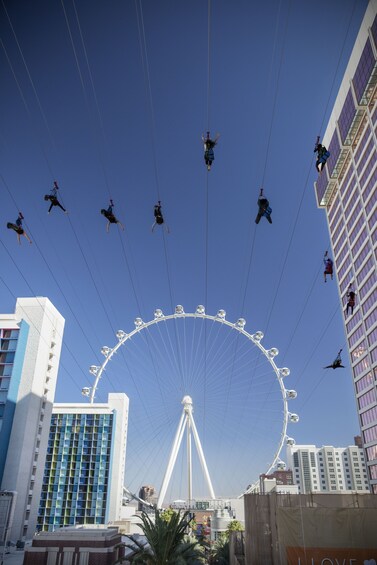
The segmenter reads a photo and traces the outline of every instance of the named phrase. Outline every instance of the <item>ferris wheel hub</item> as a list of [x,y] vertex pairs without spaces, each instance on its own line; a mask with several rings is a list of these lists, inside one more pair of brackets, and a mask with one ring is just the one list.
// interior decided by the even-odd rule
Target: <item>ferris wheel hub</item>
[[182,401],[183,407],[184,405],[184,410],[192,410],[192,404],[193,406],[192,398],[188,395],[187,395],[183,397]]

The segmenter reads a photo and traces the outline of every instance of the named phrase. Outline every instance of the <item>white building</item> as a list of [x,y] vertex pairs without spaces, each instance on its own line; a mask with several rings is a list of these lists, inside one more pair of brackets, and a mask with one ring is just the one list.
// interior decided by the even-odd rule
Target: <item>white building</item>
[[[377,108],[377,0],[370,0],[334,105],[322,142],[328,148],[330,155],[315,185],[318,206],[325,210],[332,247],[340,298],[352,367],[355,393],[361,433],[366,456],[371,490],[377,495],[377,273],[377,137],[376,132]],[[351,283],[356,296],[353,305],[349,303],[348,290]]]
[[259,492],[262,494],[276,493],[281,494],[298,494],[299,492],[297,484],[279,484],[276,478],[262,478],[260,481]]
[[8,539],[14,541],[31,538],[35,531],[36,527],[51,415],[59,363],[64,325],[64,319],[47,298],[37,297],[33,298],[18,298],[14,314],[0,314],[0,480],[1,490],[17,492],[13,523]]
[[81,404],[55,403],[53,407],[38,519],[37,529],[41,531],[51,531],[61,527],[80,525],[101,525],[121,520],[126,451],[129,399],[124,393],[109,393],[107,403]]
[[370,492],[368,484],[367,471],[363,449],[357,446],[341,447],[323,446],[319,448],[313,445],[295,445],[287,447],[287,465],[292,469],[294,482],[298,487],[299,494],[314,492],[324,492],[337,493],[345,491],[355,491],[363,493]]

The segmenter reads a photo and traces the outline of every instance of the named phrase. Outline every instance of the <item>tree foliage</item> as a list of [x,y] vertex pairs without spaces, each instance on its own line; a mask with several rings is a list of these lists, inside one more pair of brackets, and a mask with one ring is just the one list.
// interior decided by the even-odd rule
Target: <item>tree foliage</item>
[[203,554],[202,549],[198,546],[197,541],[187,538],[186,533],[189,521],[189,512],[182,514],[172,511],[167,514],[156,509],[154,522],[147,513],[143,512],[141,515],[142,524],[140,526],[148,542],[147,546],[143,546],[138,540],[131,538],[133,545],[125,544],[134,550],[134,554],[130,561],[135,564],[154,565],[198,565],[203,563]]
[[229,546],[229,535],[225,531],[224,534],[219,536],[217,540],[214,545],[211,555],[210,563],[214,565],[229,565],[230,561]]
[[233,531],[244,531],[244,527],[240,521],[236,520],[233,520],[229,522],[227,529],[228,534]]

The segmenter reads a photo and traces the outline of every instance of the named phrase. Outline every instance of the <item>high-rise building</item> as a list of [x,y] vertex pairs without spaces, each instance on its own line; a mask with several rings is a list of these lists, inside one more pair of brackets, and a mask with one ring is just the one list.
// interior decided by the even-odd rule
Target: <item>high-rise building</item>
[[337,448],[330,446],[317,447],[313,445],[296,445],[287,447],[287,463],[292,470],[294,483],[298,486],[299,494],[314,492],[323,492],[338,493],[344,491],[370,492],[363,449],[356,445],[342,448]]
[[[344,321],[351,361],[359,420],[372,492],[377,493],[377,205],[377,0],[370,0],[336,99],[322,143],[329,149],[330,155],[315,185],[318,206],[325,209],[336,268],[340,299],[344,313]],[[353,301],[349,294],[351,289],[356,295]]]
[[[149,485],[145,485],[140,488],[139,493],[139,498],[149,503],[155,502],[157,502],[152,499],[155,495],[155,489],[153,486]],[[141,511],[145,509],[145,507],[140,501],[138,504],[138,510]]]
[[17,492],[12,526],[7,539],[15,541],[31,538],[35,531],[40,498],[51,415],[59,363],[64,324],[64,319],[47,298],[18,298],[14,314],[0,314],[0,480],[1,490]]
[[59,527],[83,524],[107,524],[121,519],[128,419],[128,397],[122,393],[109,393],[107,403],[83,404],[54,404],[51,422],[38,518],[37,529],[41,531],[52,531]]

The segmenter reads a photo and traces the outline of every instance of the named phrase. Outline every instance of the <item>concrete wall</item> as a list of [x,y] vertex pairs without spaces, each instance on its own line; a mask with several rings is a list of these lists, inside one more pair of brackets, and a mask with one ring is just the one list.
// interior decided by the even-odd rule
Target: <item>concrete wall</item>
[[245,496],[245,544],[246,564],[251,565],[269,564],[274,565],[321,565],[322,561],[328,565],[339,563],[364,563],[360,560],[377,560],[377,497],[369,494],[335,494],[281,495],[273,493],[268,495],[250,494]]

